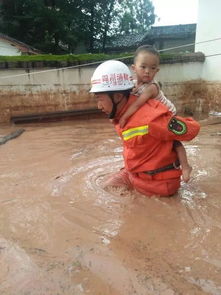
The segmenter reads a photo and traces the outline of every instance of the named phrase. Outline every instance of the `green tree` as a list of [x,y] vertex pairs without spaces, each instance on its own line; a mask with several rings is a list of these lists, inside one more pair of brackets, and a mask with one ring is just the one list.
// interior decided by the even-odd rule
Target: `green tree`
[[100,1],[104,3],[101,6],[101,12],[106,11],[100,17],[100,21],[101,35],[99,35],[102,51],[104,53],[107,41],[111,42],[114,37],[119,34],[124,35],[124,34],[143,33],[147,32],[148,28],[153,24],[155,20],[154,7],[151,0],[112,0],[108,1]]
[[98,47],[101,51],[105,51],[106,44],[116,33],[124,34],[140,32],[145,32],[148,27],[153,23],[155,18],[153,6],[151,0],[50,0],[3,0],[0,8],[1,16],[1,32],[33,46],[45,52],[52,53],[73,53],[76,47],[79,42],[84,43],[91,53]]
[[115,20],[116,16],[116,12],[115,7],[119,0],[108,0],[110,1],[102,0],[84,0],[84,6],[82,6],[82,11],[85,15],[84,20],[84,24],[88,29],[88,31],[84,33],[87,38],[89,47],[89,51],[92,52],[94,51],[95,47],[100,46],[101,50],[105,48],[106,41],[108,37],[112,31],[112,24]]
[[6,34],[19,40],[29,44],[43,51],[54,53],[70,52],[76,46],[84,27],[77,21],[82,10],[81,3],[83,1],[65,0],[4,0],[1,8],[2,22],[1,27],[1,31]]
[[151,0],[126,0],[121,2],[122,7],[118,22],[119,22],[117,31],[121,34],[138,33],[145,33],[152,24],[154,23],[156,15],[154,13],[154,7]]

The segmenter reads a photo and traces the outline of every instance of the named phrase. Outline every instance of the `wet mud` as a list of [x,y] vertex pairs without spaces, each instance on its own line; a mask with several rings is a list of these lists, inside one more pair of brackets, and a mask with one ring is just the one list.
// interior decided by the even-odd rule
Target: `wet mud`
[[0,295],[127,295],[136,294],[140,295],[221,294],[221,206],[220,197],[221,167],[221,124],[205,125],[196,139],[189,143],[185,144],[190,162],[193,167],[192,180],[187,184],[182,183],[182,187],[174,197],[167,198],[145,197],[134,191],[112,189],[108,191],[102,188],[102,182],[109,174],[123,167],[121,143],[112,126],[106,119],[80,119],[74,121],[10,126],[4,125],[0,126],[0,136],[4,136],[17,128],[24,128],[25,132],[20,136],[0,146]]

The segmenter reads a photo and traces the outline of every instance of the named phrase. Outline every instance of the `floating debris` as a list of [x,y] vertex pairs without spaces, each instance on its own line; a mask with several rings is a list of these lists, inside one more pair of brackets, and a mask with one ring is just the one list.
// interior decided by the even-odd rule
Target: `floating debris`
[[5,144],[7,141],[17,137],[21,135],[25,130],[26,129],[19,129],[13,132],[8,135],[4,136],[5,137],[0,138],[0,145]]

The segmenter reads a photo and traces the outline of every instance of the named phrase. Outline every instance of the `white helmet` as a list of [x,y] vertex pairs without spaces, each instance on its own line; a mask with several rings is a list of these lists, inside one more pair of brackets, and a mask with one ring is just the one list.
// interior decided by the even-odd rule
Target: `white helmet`
[[128,67],[123,63],[119,61],[115,60],[110,60],[104,62],[98,66],[94,72],[92,77],[91,80],[92,87],[90,91],[91,92],[93,93],[100,92],[119,91],[132,89],[134,86],[132,76],[130,71]]

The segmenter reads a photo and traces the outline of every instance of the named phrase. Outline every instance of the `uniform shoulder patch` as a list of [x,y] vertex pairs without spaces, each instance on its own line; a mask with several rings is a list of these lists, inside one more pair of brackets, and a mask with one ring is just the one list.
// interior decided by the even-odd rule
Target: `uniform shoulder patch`
[[177,135],[182,135],[186,133],[187,131],[187,127],[185,123],[179,119],[178,119],[175,117],[171,118],[171,119],[168,124],[168,129],[172,132]]

